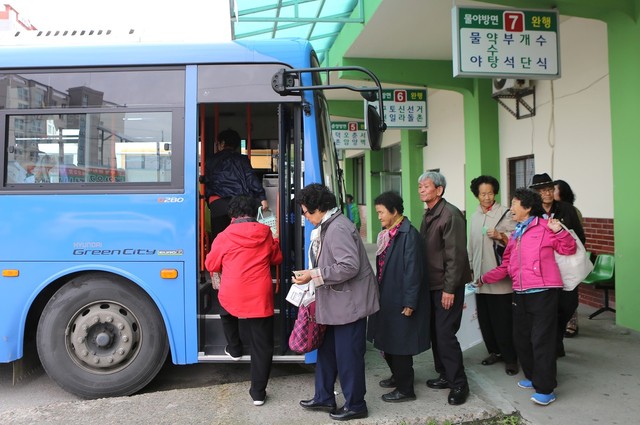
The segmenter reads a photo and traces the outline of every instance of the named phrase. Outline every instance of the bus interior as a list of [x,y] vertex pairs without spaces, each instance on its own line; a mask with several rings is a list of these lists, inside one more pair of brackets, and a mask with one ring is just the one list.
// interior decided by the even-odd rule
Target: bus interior
[[[226,342],[220,319],[220,306],[216,290],[212,289],[210,273],[204,268],[204,260],[211,246],[209,209],[204,198],[204,164],[215,152],[214,141],[220,132],[227,129],[232,129],[238,132],[241,138],[241,153],[247,155],[256,174],[262,183],[265,190],[270,211],[265,214],[275,214],[283,257],[283,264],[272,267],[274,299],[274,362],[283,362],[299,361],[304,358],[291,352],[288,346],[288,340],[296,315],[295,307],[285,300],[292,270],[303,267],[303,233],[296,224],[302,220],[293,200],[293,195],[301,183],[301,164],[302,152],[300,130],[299,103],[242,103],[200,104],[198,108],[200,181],[199,232],[198,333],[199,337],[198,362],[215,362],[231,360],[224,352]],[[240,319],[240,334],[244,344],[244,353],[250,353],[242,324]],[[250,361],[250,356],[245,354],[240,361]],[[284,231],[283,226],[290,226]]]

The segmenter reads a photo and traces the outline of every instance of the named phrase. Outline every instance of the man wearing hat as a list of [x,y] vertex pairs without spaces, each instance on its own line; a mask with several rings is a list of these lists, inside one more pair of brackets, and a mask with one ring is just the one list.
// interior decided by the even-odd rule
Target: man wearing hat
[[[546,213],[543,218],[554,218],[559,220],[569,229],[573,229],[576,235],[584,244],[586,239],[582,225],[578,214],[574,206],[566,202],[554,200],[554,187],[555,183],[546,172],[541,174],[535,174],[532,179],[532,183],[529,188],[535,190],[541,195],[543,207]],[[578,286],[573,291],[561,291],[558,304],[558,328],[556,337],[557,341],[557,357],[564,357],[565,353],[563,341],[566,325],[577,308],[579,303]]]

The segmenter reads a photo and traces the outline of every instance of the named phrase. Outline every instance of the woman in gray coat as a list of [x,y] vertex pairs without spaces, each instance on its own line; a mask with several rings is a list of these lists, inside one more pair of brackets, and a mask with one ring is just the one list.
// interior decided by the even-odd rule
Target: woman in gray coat
[[[315,393],[313,398],[300,401],[300,405],[307,410],[329,411],[331,420],[348,420],[368,417],[368,411],[364,396],[366,392],[365,377],[366,325],[367,317],[379,310],[378,290],[373,270],[368,259],[363,242],[353,223],[339,211],[334,194],[325,186],[318,184],[311,184],[302,189],[296,199],[306,219],[315,227],[311,233],[311,242],[309,252],[309,269],[295,272],[292,281],[297,284],[311,283],[316,286],[316,322],[328,325],[323,342],[318,349],[315,377]],[[337,409],[334,388],[336,377],[339,377],[345,400],[345,405]]]
[[425,351],[430,348],[429,321],[429,289],[424,276],[422,244],[419,233],[403,215],[403,200],[396,192],[384,192],[375,199],[375,208],[383,229],[378,236],[377,263],[377,273],[380,291],[380,310],[369,318],[368,339],[373,342],[375,348],[381,350],[392,374],[390,378],[380,381],[380,386],[384,388],[396,388],[391,392],[383,395],[382,400],[388,402],[401,402],[415,400],[414,383],[413,356]]

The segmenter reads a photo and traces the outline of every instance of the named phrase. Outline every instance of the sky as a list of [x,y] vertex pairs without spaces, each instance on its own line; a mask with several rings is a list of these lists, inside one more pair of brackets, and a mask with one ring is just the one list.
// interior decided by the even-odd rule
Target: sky
[[5,0],[2,2],[12,6],[22,17],[26,17],[38,30],[109,30],[125,33],[130,29],[141,35],[141,41],[181,42],[185,41],[212,42],[230,40],[229,0],[183,0],[172,2],[152,0]]

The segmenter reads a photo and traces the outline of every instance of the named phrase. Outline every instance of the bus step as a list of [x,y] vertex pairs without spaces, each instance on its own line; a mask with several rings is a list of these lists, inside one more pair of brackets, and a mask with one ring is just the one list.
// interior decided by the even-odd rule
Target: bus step
[[[232,360],[230,357],[224,354],[221,355],[217,354],[206,354],[203,352],[198,352],[198,363],[249,363],[251,358],[250,355],[246,355],[242,356],[241,360],[237,361]],[[305,355],[300,355],[295,354],[291,355],[273,355],[273,363],[303,363],[305,360]]]

